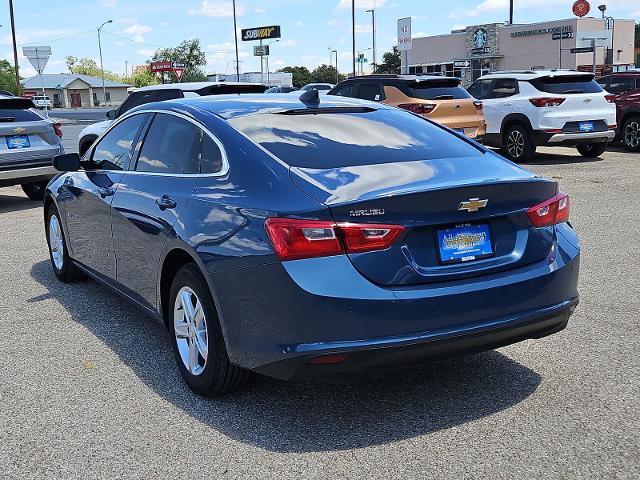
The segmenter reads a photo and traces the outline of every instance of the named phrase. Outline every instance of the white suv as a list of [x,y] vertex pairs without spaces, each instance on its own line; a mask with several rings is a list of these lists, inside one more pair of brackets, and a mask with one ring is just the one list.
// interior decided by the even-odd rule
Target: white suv
[[515,161],[526,161],[533,158],[537,146],[575,146],[580,154],[586,157],[595,157],[604,153],[608,142],[614,139],[616,126],[616,110],[613,95],[608,94],[596,83],[592,74],[573,71],[518,71],[514,72],[496,72],[481,77],[468,88],[470,94],[483,102],[487,132],[483,140],[487,145],[501,148],[505,156]]

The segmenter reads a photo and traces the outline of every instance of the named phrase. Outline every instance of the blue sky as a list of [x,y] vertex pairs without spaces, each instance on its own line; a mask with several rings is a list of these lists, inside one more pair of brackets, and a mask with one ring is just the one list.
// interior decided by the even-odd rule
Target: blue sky
[[[173,46],[187,38],[199,38],[207,53],[207,73],[233,71],[234,65],[233,27],[230,0],[68,0],[53,2],[41,0],[19,0],[14,2],[17,32],[19,45],[50,45],[54,51],[45,73],[66,72],[65,55],[98,59],[96,27],[106,20],[114,20],[103,29],[103,54],[106,68],[123,75],[126,61],[131,65],[142,64],[157,47]],[[282,26],[282,39],[271,47],[270,65],[273,70],[286,65],[305,65],[311,68],[329,61],[329,46],[338,50],[340,71],[351,71],[351,35],[350,0],[237,0],[238,28],[277,24]],[[451,29],[475,24],[505,21],[508,17],[508,0],[375,0],[376,11],[378,58],[395,43],[397,18],[411,16],[413,36],[448,33]],[[526,23],[571,17],[572,0],[516,0],[516,23]],[[371,16],[365,11],[373,6],[374,0],[356,0],[356,45],[361,50],[371,47]],[[591,1],[594,16],[599,15],[595,5],[609,3],[608,13],[617,18],[633,18],[640,21],[640,0]],[[7,2],[3,1],[0,10],[0,56],[12,61],[11,42]],[[251,55],[254,42],[239,42],[241,49],[241,71],[259,71],[259,60]],[[19,49],[22,76],[34,75],[33,70]]]

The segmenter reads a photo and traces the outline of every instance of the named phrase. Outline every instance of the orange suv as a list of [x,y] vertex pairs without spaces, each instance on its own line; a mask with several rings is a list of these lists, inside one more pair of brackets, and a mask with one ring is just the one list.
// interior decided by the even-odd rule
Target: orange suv
[[401,108],[423,116],[464,134],[468,137],[480,141],[485,133],[486,126],[483,114],[482,102],[475,99],[460,85],[461,80],[453,77],[379,74],[353,77],[340,83],[327,93],[333,95],[357,98],[379,102]]

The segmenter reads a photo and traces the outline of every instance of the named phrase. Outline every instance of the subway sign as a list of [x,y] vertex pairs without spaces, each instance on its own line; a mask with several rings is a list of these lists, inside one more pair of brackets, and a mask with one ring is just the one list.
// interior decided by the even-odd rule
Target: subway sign
[[280,26],[264,26],[266,27],[261,27],[246,29],[241,29],[241,37],[242,41],[249,41],[269,39],[276,38],[281,38],[281,33]]

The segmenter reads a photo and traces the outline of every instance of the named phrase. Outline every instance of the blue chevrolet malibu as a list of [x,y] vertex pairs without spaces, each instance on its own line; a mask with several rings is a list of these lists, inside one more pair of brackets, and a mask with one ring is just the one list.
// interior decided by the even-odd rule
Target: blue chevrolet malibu
[[200,395],[217,396],[240,387],[251,371],[282,379],[321,377],[380,370],[468,352],[490,349],[562,331],[578,301],[579,240],[569,221],[569,196],[558,191],[557,183],[531,173],[458,134],[418,116],[380,104],[307,94],[300,99],[290,95],[253,95],[194,98],[144,105],[117,120],[81,158],[74,154],[57,156],[53,164],[63,172],[48,185],[44,204],[47,236],[53,270],[66,283],[86,274],[111,287],[164,322],[170,332],[178,367],[187,384]]

